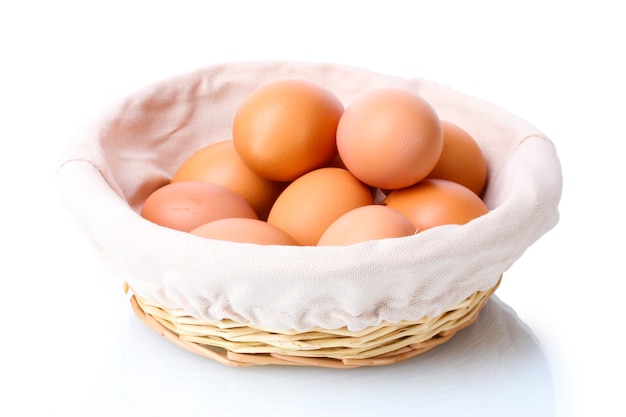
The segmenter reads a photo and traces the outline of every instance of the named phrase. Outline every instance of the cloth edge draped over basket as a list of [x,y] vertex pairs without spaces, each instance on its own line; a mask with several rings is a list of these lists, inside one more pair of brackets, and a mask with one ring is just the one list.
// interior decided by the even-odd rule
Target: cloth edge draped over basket
[[[345,66],[296,62],[244,62],[214,66],[166,80],[138,91],[86,126],[71,144],[56,174],[61,200],[83,232],[90,238],[98,255],[113,275],[128,283],[136,293],[169,308],[180,308],[197,317],[213,321],[225,319],[276,329],[346,328],[355,331],[384,322],[417,320],[425,316],[437,316],[448,307],[457,304],[476,291],[485,291],[495,286],[503,273],[539,238],[557,224],[562,182],[560,163],[553,143],[535,127],[498,107],[429,80],[401,78]],[[330,87],[346,105],[359,93],[382,86],[404,87],[425,96],[442,118],[455,122],[471,133],[483,148],[491,172],[485,198],[491,212],[465,225],[440,226],[407,238],[367,242],[347,247],[267,247],[203,239],[154,225],[138,216],[142,200],[153,190],[165,183],[177,165],[192,151],[209,142],[229,139],[231,121],[238,104],[256,85],[278,77],[302,77]]]

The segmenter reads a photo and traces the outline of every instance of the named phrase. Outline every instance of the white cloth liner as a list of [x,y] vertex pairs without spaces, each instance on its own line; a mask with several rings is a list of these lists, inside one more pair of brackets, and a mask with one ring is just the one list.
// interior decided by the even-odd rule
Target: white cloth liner
[[[329,63],[285,62],[233,62],[210,67],[163,81],[134,93],[87,125],[69,146],[57,172],[60,199],[84,233],[90,238],[103,263],[114,276],[127,282],[138,295],[171,308],[182,308],[192,315],[214,321],[228,319],[276,330],[346,327],[355,331],[385,321],[416,320],[427,315],[435,317],[476,291],[492,288],[502,274],[539,238],[557,224],[562,185],[561,166],[553,143],[529,123],[487,102],[425,79],[407,79]],[[287,77],[310,79],[331,89],[346,105],[361,92],[384,86],[396,86],[410,89],[427,99],[442,118],[461,125],[478,141],[488,162],[489,182],[484,198],[491,212],[463,226],[451,225],[434,228],[410,237],[367,242],[345,247],[299,247],[265,246],[208,240],[158,226],[138,216],[144,198],[170,178],[176,168],[190,153],[211,142],[230,139],[232,118],[240,102],[253,88],[271,79]]]

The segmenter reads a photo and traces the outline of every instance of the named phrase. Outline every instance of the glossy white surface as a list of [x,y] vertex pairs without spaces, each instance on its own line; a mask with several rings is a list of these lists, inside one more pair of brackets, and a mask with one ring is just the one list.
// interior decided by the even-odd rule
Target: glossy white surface
[[[57,2],[17,2],[0,6],[0,36],[4,61],[0,66],[0,172],[4,181],[0,208],[3,274],[0,292],[0,383],[0,415],[103,416],[264,416],[303,415],[354,416],[384,415],[579,416],[626,416],[621,379],[626,371],[621,338],[624,270],[622,237],[626,229],[623,215],[624,163],[622,153],[626,91],[623,40],[626,36],[621,9],[605,0],[587,7],[579,3],[527,1],[517,6],[502,2],[413,2],[410,13],[403,2],[290,2],[202,2],[116,1],[93,3],[64,0]],[[438,349],[394,366],[343,371],[301,368],[227,368],[172,346],[134,318],[121,288],[122,278],[108,276],[95,258],[88,242],[66,215],[56,196],[54,173],[60,154],[77,129],[104,106],[153,81],[223,61],[276,58],[339,62],[399,75],[426,77],[490,101],[522,117],[546,133],[557,144],[565,178],[560,224],[530,248],[510,270],[477,323]]]
[[458,334],[445,345],[412,359],[393,366],[345,370],[283,367],[279,368],[233,368],[204,360],[196,355],[183,352],[135,320],[125,321],[105,364],[106,369],[89,406],[89,415],[108,416],[126,413],[136,415],[167,416],[183,413],[187,415],[201,415],[209,403],[212,415],[249,415],[252,410],[260,409],[271,415],[288,415],[296,412],[300,416],[343,415],[380,416],[391,410],[405,410],[410,413],[434,415],[497,416],[553,416],[555,408],[554,385],[551,369],[544,352],[531,331],[506,304],[494,296],[474,325]]

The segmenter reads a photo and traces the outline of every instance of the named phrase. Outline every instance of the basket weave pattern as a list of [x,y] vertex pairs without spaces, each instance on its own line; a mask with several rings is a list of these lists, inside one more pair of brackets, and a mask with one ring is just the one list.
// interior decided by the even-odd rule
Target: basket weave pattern
[[386,365],[404,360],[429,350],[447,341],[460,330],[472,324],[485,304],[496,289],[498,285],[487,291],[477,291],[459,304],[436,317],[425,317],[417,321],[404,321],[397,323],[384,323],[358,331],[351,331],[345,328],[331,330],[318,328],[301,333],[294,331],[275,331],[246,325],[229,320],[211,322],[193,317],[179,309],[171,310],[133,294],[130,299],[133,311],[145,324],[176,344],[188,350],[230,366],[268,365],[297,365],[339,368],[350,368],[364,366]]

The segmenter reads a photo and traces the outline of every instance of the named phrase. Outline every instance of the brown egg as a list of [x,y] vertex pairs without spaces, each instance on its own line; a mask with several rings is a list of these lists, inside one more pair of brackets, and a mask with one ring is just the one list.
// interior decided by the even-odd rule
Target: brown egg
[[191,231],[191,233],[200,237],[244,243],[251,243],[263,245],[297,245],[295,239],[279,228],[264,221],[256,219],[244,218],[224,218],[207,223],[198,227]]
[[487,176],[487,165],[481,149],[478,144],[469,133],[457,125],[447,121],[442,121],[443,135],[443,147],[440,158],[432,171],[428,174],[427,178],[433,178],[444,179],[456,182],[467,187],[480,196],[486,184]]
[[436,226],[448,224],[464,224],[482,215],[486,214],[489,210],[483,201],[470,189],[452,181],[437,179],[425,179],[410,187],[393,191],[383,200],[382,204],[395,209],[407,216],[419,233],[420,232]]
[[152,192],[145,201],[140,213],[145,219],[162,226],[182,231],[188,232],[203,224],[222,218],[229,217],[257,218],[256,212],[244,198],[225,188],[214,184],[203,182],[177,182],[168,184]]
[[363,182],[382,189],[397,189],[412,185],[424,178],[432,169],[438,161],[443,145],[443,135],[439,117],[431,105],[420,96],[409,91],[397,88],[380,88],[366,93],[356,99],[346,107],[337,127],[337,142],[338,152],[347,169]]
[[373,204],[373,196],[369,187],[361,182],[345,169],[334,167],[325,167],[308,172],[289,184],[277,199],[268,216],[268,222],[284,230],[302,245],[316,245],[319,239],[328,226],[343,214],[357,207]]
[[394,238],[408,236],[415,233],[415,228],[406,216],[394,209],[386,206],[374,204],[356,208],[344,214],[332,223],[324,232],[318,242],[318,246],[341,245],[348,245],[369,240],[374,240],[388,238]]
[[268,180],[260,176],[242,162],[231,140],[226,140],[208,145],[194,152],[181,164],[173,176],[172,182],[189,181],[201,181],[213,183],[227,188],[245,198],[255,210],[260,219],[266,219],[272,204],[285,186],[283,183]]
[[282,182],[292,181],[301,175],[330,162],[337,154],[335,137],[337,125],[344,106],[332,92],[314,83],[298,79],[281,79],[266,83],[255,90],[242,102],[235,115],[232,128],[234,146],[244,163],[264,178]]

